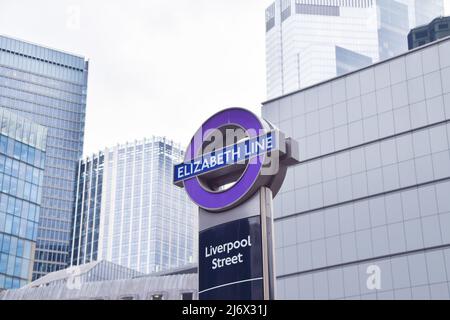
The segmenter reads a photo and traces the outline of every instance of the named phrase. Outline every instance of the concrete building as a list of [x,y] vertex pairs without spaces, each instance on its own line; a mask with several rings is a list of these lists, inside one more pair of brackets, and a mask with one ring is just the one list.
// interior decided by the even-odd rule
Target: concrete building
[[74,204],[76,173],[77,164],[82,154],[84,135],[88,66],[88,62],[83,57],[48,48],[8,37],[0,36],[0,106],[5,108],[48,128],[46,167],[44,173],[42,200],[36,247],[33,280],[49,272],[66,268],[68,261],[72,211]]
[[31,280],[40,212],[41,208],[41,202],[47,133],[46,128],[17,115],[0,106],[0,289],[19,288]]
[[172,169],[175,164],[184,161],[184,151],[180,146],[164,138],[155,137],[106,149],[79,162],[76,204],[73,220],[71,258],[71,265],[78,265],[97,260],[106,260],[145,273],[155,272],[175,268],[197,260],[197,208],[190,200],[184,190],[173,185]]
[[440,17],[435,19],[428,24],[412,29],[408,35],[408,47],[410,50],[440,39],[450,36],[450,17]]
[[289,169],[288,175],[281,191],[274,201],[276,248],[277,298],[285,299],[449,299],[450,263],[450,37],[365,68],[265,102],[262,109],[262,116],[299,141],[301,152],[301,164]]
[[358,0],[352,1],[342,0],[277,0],[266,9],[266,65],[267,97],[271,99],[288,93],[369,65],[374,62],[386,59],[407,51],[406,37],[410,29],[420,24],[427,23],[444,12],[443,0]]

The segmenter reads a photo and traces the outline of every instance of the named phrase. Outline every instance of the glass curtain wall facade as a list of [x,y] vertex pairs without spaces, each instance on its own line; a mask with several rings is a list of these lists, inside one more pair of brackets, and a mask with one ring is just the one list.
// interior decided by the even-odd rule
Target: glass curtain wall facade
[[43,191],[38,235],[37,240],[33,280],[49,272],[65,268],[68,262],[72,212],[74,204],[75,186],[77,164],[82,155],[84,134],[88,64],[84,58],[7,37],[0,36],[0,105],[48,128],[46,167],[44,173]]
[[443,0],[377,0],[377,5],[379,9],[379,22],[378,31],[379,41],[380,59],[383,60],[402,53],[408,50],[407,36],[410,30],[418,26],[430,23],[434,18],[444,15],[444,5]]
[[[354,65],[350,65],[352,71],[377,61],[386,59],[407,51],[407,35],[410,29],[421,23],[427,23],[444,12],[443,0],[357,0],[353,1],[339,0],[277,0],[266,9],[266,63],[267,97],[271,99],[342,74],[341,65],[347,61],[355,61]],[[348,54],[343,56],[343,49]]]
[[[450,263],[450,87],[450,40],[442,40],[378,64],[265,103],[263,107],[263,116],[300,142],[301,163],[290,169],[282,189],[274,202],[276,248],[277,296],[282,299],[449,299]],[[374,269],[380,286],[374,287],[366,285]]]
[[372,59],[363,55],[357,53],[338,46],[336,46],[335,50],[336,54],[335,59],[336,57],[336,70],[337,76],[339,76],[372,64]]
[[93,261],[97,261],[98,257],[98,245],[102,193],[104,158],[104,154],[101,152],[79,162],[78,172],[77,191],[75,213],[72,224],[73,225],[71,255],[71,265],[81,265]]
[[426,1],[418,0],[395,0],[408,5],[410,9],[409,11],[410,23],[410,29],[414,28],[414,27],[430,23],[433,19],[443,15],[445,11],[444,4],[444,0],[430,0]]
[[266,11],[266,52],[267,94],[269,99],[313,84],[328,78],[332,78],[337,75],[336,46],[366,57],[370,62],[378,60],[378,49],[377,26],[376,20],[377,10],[374,0],[360,0],[356,1],[334,0],[276,0]]
[[450,16],[448,17],[442,17],[434,19],[431,23],[415,28],[410,31],[408,35],[408,49],[414,49],[421,46],[440,39],[450,36]]
[[118,146],[104,151],[80,162],[79,170],[76,210],[74,216],[74,224],[71,260],[72,265],[82,264],[98,259],[103,259],[141,272],[148,273],[182,266],[190,262],[196,261],[197,231],[197,209],[183,190],[174,186],[172,171],[173,165],[182,161],[184,157],[184,152],[181,147],[164,138],[154,137],[145,140]]
[[45,159],[47,129],[15,114],[0,106],[0,289],[8,289],[22,287],[31,280],[40,211]]
[[378,32],[379,41],[380,59],[382,60],[387,59],[399,53],[407,51],[407,46],[405,42],[406,37],[409,30],[409,11],[408,2],[412,4],[412,1],[406,1],[378,0],[378,5],[380,12],[380,18]]

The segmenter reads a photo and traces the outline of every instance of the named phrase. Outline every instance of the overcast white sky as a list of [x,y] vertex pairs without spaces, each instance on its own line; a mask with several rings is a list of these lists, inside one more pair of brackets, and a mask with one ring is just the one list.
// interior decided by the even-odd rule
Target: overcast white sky
[[[273,0],[38,0],[0,0],[0,33],[85,56],[90,60],[85,145],[85,154],[90,154],[106,147],[155,135],[161,135],[185,144],[200,124],[213,113],[226,107],[237,106],[248,108],[259,114],[261,102],[265,100],[265,67],[264,10]],[[450,0],[446,0],[449,14]]]

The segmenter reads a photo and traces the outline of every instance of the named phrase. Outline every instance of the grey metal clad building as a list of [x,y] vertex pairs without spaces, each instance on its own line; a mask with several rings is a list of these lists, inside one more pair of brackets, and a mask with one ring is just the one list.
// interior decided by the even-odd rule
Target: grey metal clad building
[[84,135],[88,65],[85,58],[8,37],[0,36],[0,106],[5,108],[48,128],[48,135],[42,197],[42,207],[37,238],[33,280],[49,272],[65,268],[68,261],[71,216],[74,204],[76,170],[78,161],[82,154]]
[[290,169],[282,190],[274,201],[276,248],[277,297],[281,299],[425,299],[449,298],[450,263],[450,37],[441,40],[377,64],[263,103],[262,115],[299,141],[301,152],[301,164]]

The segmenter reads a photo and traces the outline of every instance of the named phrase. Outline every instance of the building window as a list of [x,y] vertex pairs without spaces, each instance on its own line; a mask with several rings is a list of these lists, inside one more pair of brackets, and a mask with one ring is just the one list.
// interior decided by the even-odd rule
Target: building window
[[416,36],[416,39],[423,38],[429,37],[428,36],[428,31],[419,31],[421,32],[417,32],[415,36]]
[[336,6],[330,6],[318,5],[306,4],[296,3],[296,14],[313,15],[334,16],[340,16],[340,7]]
[[286,20],[291,14],[291,9],[290,0],[283,0],[281,4],[281,20],[282,22]]
[[266,32],[270,31],[275,25],[275,4],[273,4],[267,8],[266,13]]
[[183,294],[182,292],[181,299],[184,300],[193,300],[193,292],[184,292]]

